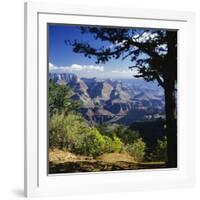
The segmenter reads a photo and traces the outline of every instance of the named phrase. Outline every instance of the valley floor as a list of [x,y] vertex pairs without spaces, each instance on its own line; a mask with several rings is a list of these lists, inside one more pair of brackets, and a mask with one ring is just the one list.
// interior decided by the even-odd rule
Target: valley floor
[[90,172],[108,171],[129,170],[150,169],[166,168],[166,166],[164,162],[145,162],[139,163],[135,161],[133,157],[126,153],[106,153],[94,159],[94,158],[87,156],[80,156],[64,151],[58,149],[54,149],[49,151],[49,172],[50,174],[59,173],[69,173]]

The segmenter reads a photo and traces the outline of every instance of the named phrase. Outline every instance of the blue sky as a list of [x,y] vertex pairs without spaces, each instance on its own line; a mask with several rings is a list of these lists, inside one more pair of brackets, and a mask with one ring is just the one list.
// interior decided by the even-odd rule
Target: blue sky
[[49,26],[49,71],[66,72],[74,73],[81,77],[86,77],[109,78],[133,78],[133,74],[137,73],[136,71],[132,72],[127,67],[132,65],[129,59],[124,60],[118,59],[112,59],[104,64],[95,64],[95,58],[90,59],[85,57],[81,54],[74,53],[71,46],[65,44],[64,40],[72,40],[70,41],[76,40],[90,43],[94,47],[98,47],[102,45],[109,46],[112,44],[108,42],[103,42],[99,40],[94,39],[92,34],[81,34],[80,30],[80,26],[78,26],[53,24]]

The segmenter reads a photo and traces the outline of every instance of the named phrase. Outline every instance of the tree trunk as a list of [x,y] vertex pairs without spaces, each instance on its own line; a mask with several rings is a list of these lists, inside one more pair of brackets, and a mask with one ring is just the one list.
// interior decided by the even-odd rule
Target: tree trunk
[[175,90],[174,85],[171,84],[173,83],[167,83],[165,89],[165,101],[166,119],[166,123],[167,141],[167,149],[168,159],[167,163],[168,167],[173,168],[177,167],[177,128],[176,109]]
[[167,166],[171,168],[176,168],[177,166],[177,124],[176,103],[176,90],[177,70],[177,47],[176,49],[177,43],[177,34],[176,32],[169,31],[167,32],[168,52],[166,62],[166,69],[164,79],[165,84],[164,88],[165,94],[165,102],[166,122],[167,142],[167,149],[168,157]]

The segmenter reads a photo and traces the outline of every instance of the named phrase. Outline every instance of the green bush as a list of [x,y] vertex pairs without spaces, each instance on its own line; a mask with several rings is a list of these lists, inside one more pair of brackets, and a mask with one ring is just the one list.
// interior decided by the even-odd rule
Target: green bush
[[94,127],[90,128],[85,121],[82,116],[75,113],[69,112],[71,113],[65,114],[66,113],[58,114],[59,113],[54,114],[50,117],[49,130],[49,144],[51,148],[55,148],[54,147],[67,150],[76,154],[91,156],[95,157],[100,155],[104,153],[111,153],[115,152],[118,153],[124,150],[134,157],[136,160],[140,161],[144,158],[145,150],[146,145],[141,138],[133,140],[131,144],[124,145],[120,138],[114,135],[110,137],[104,134],[100,133],[98,129]]
[[113,141],[110,137],[106,136],[103,136],[104,140],[105,140],[104,151],[105,153],[109,153],[113,152],[113,148],[112,145]]
[[118,137],[114,136],[113,139],[107,136],[103,136],[104,140],[105,140],[105,144],[104,151],[106,153],[110,153],[114,152],[118,153],[122,151],[123,147],[123,145],[124,145]]
[[113,139],[100,133],[97,128],[93,127],[93,128],[88,127],[86,123],[81,116],[73,113],[69,113],[68,115],[62,114],[55,114],[50,118],[49,131],[49,143],[50,147],[57,147],[55,148],[65,149],[74,153],[82,155],[86,155],[95,157],[104,153],[113,152],[119,152],[123,149],[123,144],[120,139],[115,136],[114,135]]
[[126,127],[126,126],[121,125],[117,127],[116,127],[113,132],[114,132],[117,137],[121,139],[121,141],[122,141],[126,144],[130,144],[134,141],[138,139],[140,135],[139,136],[139,132],[132,130]]
[[84,133],[78,136],[78,138],[77,142],[75,146],[75,151],[76,153],[86,155],[95,157],[103,153],[104,153],[105,144],[106,144],[104,137],[102,136],[96,128],[86,128],[85,130],[84,128]]
[[144,157],[145,153],[146,144],[142,141],[142,138],[140,138],[136,140],[131,144],[127,144],[126,147],[126,151],[138,161],[142,161]]
[[167,137],[164,137],[164,138],[160,140],[158,138],[156,148],[154,150],[151,155],[151,160],[154,161],[165,161],[166,163],[167,159]]
[[71,113],[67,115],[61,114],[55,114],[51,117],[50,121],[49,130],[49,143],[50,147],[55,147],[57,148],[69,150],[69,151],[77,154],[81,154],[85,155],[94,156],[94,157],[103,153],[105,145],[105,141],[103,137],[96,128],[91,128],[87,127],[87,125],[83,120],[82,116],[75,114]]
[[121,152],[123,148],[123,144],[119,138],[115,136],[114,137],[112,143],[112,148],[113,152],[117,152],[117,153]]
[[84,123],[83,118],[79,115],[71,113],[67,115],[64,115],[63,113],[61,114],[55,114],[50,118],[49,129],[49,143],[50,147],[54,147],[61,148],[61,149],[65,148],[71,151],[75,148],[75,144],[77,143],[77,139],[78,139],[77,135],[81,134],[82,131],[86,128],[86,124]]

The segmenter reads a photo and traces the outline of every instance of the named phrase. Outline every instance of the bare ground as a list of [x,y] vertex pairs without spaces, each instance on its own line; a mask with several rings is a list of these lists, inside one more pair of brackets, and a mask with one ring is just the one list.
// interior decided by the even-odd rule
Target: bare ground
[[126,170],[147,169],[166,168],[165,163],[161,162],[153,162],[139,163],[135,161],[133,157],[126,153],[106,153],[94,159],[92,158],[93,157],[76,155],[69,152],[63,151],[58,149],[54,149],[49,151],[49,173],[60,173],[89,172],[110,171]]

